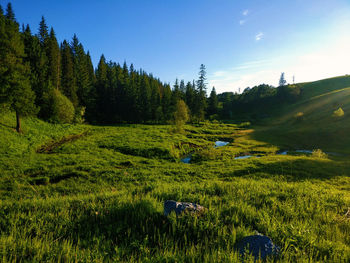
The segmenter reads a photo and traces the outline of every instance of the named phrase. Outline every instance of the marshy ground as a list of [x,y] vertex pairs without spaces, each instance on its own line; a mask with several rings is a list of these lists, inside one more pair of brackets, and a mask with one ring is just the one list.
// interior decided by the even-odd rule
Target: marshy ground
[[[347,156],[324,156],[296,152],[286,155],[276,154],[293,145],[293,141],[277,144],[258,139],[256,128],[244,124],[240,125],[213,123],[206,123],[186,126],[183,134],[172,133],[172,127],[168,125],[125,125],[104,127],[83,125],[51,125],[35,119],[27,119],[24,123],[24,134],[18,134],[8,127],[1,125],[0,166],[0,257],[3,262],[24,261],[104,262],[109,261],[132,262],[234,262],[240,259],[235,246],[244,237],[258,232],[268,236],[281,248],[281,255],[274,260],[278,262],[348,262],[350,258],[350,221],[346,214],[350,205],[350,162]],[[199,203],[209,209],[199,217],[187,215],[177,218],[173,213],[168,217],[163,216],[163,203],[166,199]],[[192,152],[191,164],[181,163],[181,158]],[[6,115],[1,118],[1,123],[11,123],[12,115]],[[234,159],[247,154],[259,155],[259,158]],[[215,148],[215,141],[228,141],[228,145]]]

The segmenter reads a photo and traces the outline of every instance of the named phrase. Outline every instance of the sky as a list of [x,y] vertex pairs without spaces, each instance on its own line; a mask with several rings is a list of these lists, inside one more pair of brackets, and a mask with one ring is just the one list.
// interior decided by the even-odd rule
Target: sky
[[[40,20],[43,15],[49,26],[54,28],[58,41],[70,40],[75,32],[85,48],[90,53],[95,67],[102,53],[106,59],[121,63],[133,63],[136,68],[141,68],[166,82],[173,84],[176,78],[190,81],[197,79],[200,64],[205,64],[207,71],[208,93],[214,85],[218,94],[226,91],[241,92],[246,88],[264,83],[277,86],[281,73],[285,72],[286,81],[292,84],[294,78],[296,83],[316,80],[350,73],[350,0],[146,0],[62,0],[58,1],[36,0],[10,0],[14,9],[17,21],[21,24],[29,24],[33,33],[37,33]],[[0,0],[1,5],[5,10],[8,0]]]

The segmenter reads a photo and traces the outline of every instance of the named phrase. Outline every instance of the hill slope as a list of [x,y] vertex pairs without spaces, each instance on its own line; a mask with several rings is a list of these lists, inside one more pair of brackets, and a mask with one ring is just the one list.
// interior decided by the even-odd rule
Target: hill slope
[[[265,140],[278,145],[283,148],[315,149],[320,148],[327,151],[333,151],[341,153],[350,153],[350,76],[344,76],[314,82],[297,84],[301,87],[302,94],[301,98],[295,103],[286,103],[276,110],[271,118],[262,125],[256,128],[255,137],[258,139]],[[334,112],[340,108],[344,111],[344,116],[335,116]]]

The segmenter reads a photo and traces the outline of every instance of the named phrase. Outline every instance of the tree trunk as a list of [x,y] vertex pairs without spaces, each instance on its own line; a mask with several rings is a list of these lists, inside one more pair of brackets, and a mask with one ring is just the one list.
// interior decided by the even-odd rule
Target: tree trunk
[[18,112],[16,112],[16,120],[17,122],[16,129],[19,134],[21,131],[21,123],[20,116]]

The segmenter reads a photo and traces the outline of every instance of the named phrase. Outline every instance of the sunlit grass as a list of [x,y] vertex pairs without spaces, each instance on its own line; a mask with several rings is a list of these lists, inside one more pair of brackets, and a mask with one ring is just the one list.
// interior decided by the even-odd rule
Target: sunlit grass
[[[270,237],[282,250],[281,256],[276,258],[276,262],[346,262],[350,260],[350,222],[345,215],[350,203],[350,179],[348,175],[350,164],[347,158],[328,155],[323,158],[310,154],[276,155],[281,146],[254,138],[255,131],[233,125],[206,123],[194,126],[186,125],[184,134],[173,134],[169,125],[130,125],[103,127],[84,125],[69,126],[48,124],[35,119],[28,119],[23,122],[24,133],[19,135],[9,127],[0,125],[0,137],[7,147],[0,147],[0,257],[2,262],[24,261],[41,262],[47,261],[100,262],[112,261],[123,262],[236,262],[240,259],[235,246],[244,236],[253,234],[257,231]],[[207,212],[199,217],[187,215],[178,218],[173,214],[168,218],[163,215],[163,202],[168,199],[183,201],[196,202],[207,208]],[[87,130],[87,134],[76,140],[60,145],[50,154],[35,152],[38,148],[73,134],[81,134]],[[191,164],[180,163],[180,156],[191,151],[201,157]],[[235,156],[253,151],[259,152],[261,157],[235,161]],[[0,116],[0,123],[14,126],[11,115]],[[213,148],[215,140],[226,140],[230,142],[226,147]]]

